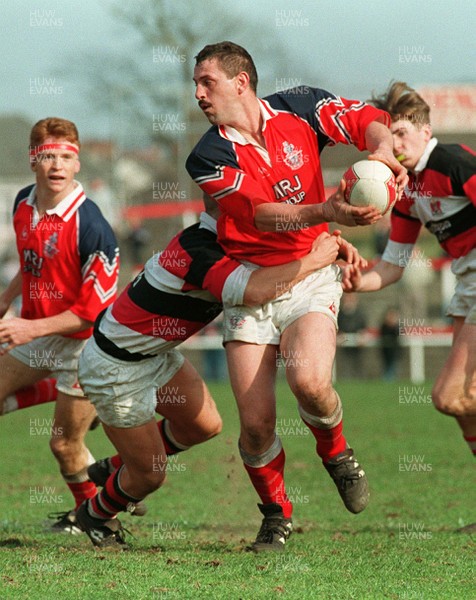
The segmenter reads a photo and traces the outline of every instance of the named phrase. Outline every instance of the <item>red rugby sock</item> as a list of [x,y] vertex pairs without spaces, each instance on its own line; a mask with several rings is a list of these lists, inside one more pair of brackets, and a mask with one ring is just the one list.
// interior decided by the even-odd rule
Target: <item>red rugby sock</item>
[[49,402],[55,401],[57,397],[56,379],[52,378],[47,378],[37,382],[34,384],[20,389],[5,399],[3,410],[3,415],[14,411]]
[[263,504],[275,503],[281,506],[285,518],[290,518],[292,514],[292,504],[289,500],[286,493],[284,479],[285,453],[282,447],[279,454],[266,465],[258,467],[254,467],[244,463],[244,467],[248,473],[249,477]]

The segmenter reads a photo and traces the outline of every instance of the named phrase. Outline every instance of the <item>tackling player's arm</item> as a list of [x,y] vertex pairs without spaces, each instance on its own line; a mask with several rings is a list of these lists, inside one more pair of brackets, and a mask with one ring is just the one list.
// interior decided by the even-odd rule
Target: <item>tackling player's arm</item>
[[272,267],[265,267],[254,270],[249,279],[243,297],[243,304],[252,306],[266,303],[281,295],[312,273],[333,263],[339,255],[341,244],[337,235],[331,235],[327,233],[322,233],[313,244],[313,250],[301,259],[285,264]]
[[381,259],[372,269],[365,273],[362,273],[361,269],[354,265],[348,265],[342,269],[342,287],[345,292],[366,292],[377,291],[397,281],[403,276],[404,268]]

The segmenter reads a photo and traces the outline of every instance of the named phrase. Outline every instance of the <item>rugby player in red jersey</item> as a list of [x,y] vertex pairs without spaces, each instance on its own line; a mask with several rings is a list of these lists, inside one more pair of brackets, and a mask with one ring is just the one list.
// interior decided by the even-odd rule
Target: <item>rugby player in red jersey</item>
[[447,309],[447,315],[453,319],[453,346],[433,388],[432,397],[435,407],[443,413],[455,417],[472,452],[476,456],[476,191],[476,153],[469,148],[458,144],[441,144],[432,134],[429,106],[421,96],[404,82],[393,82],[383,95],[373,99],[376,106],[389,112],[392,118],[391,130],[393,135],[395,155],[410,172],[410,179],[401,201],[396,203],[391,214],[391,227],[388,243],[380,261],[363,275],[356,265],[346,267],[343,282],[345,291],[371,292],[381,289],[399,280],[412,257],[412,251],[422,226],[435,235],[442,248],[452,260],[452,271],[456,277],[455,293]]
[[[315,242],[313,252],[286,265],[253,270],[226,256],[216,238],[216,218],[219,212],[215,201],[205,198],[207,212],[202,213],[198,223],[177,234],[164,251],[149,260],[142,271],[112,305],[96,321],[93,338],[89,341],[80,358],[79,375],[81,384],[96,408],[104,429],[120,455],[99,461],[89,469],[92,479],[104,487],[100,494],[84,503],[77,511],[77,521],[97,547],[124,545],[121,522],[116,518],[118,512],[140,508],[144,513],[143,498],[161,486],[166,474],[166,457],[212,438],[221,430],[221,420],[214,402],[204,382],[190,363],[174,347],[201,329],[221,312],[223,302],[251,305],[263,303],[281,294],[310,273],[333,262],[338,255],[347,261],[360,263],[361,259],[355,249],[341,238],[338,232],[332,236],[325,232]],[[153,411],[165,418],[156,423]]]
[[[118,248],[114,233],[96,205],[87,198],[81,185],[74,178],[80,169],[79,154],[80,144],[76,125],[70,121],[59,118],[46,118],[35,124],[30,134],[30,161],[37,183],[20,191],[15,201],[13,220],[20,263],[20,269],[0,298],[2,318],[15,297],[21,296],[22,304],[21,316],[0,320],[0,373],[0,398],[2,402],[18,390],[51,376],[56,378],[57,395],[50,447],[59,465],[62,476],[73,494],[76,507],[97,492],[96,486],[89,479],[86,468],[95,461],[84,443],[84,437],[95,415],[94,408],[84,396],[77,379],[77,362],[83,346],[92,333],[92,326],[98,314],[113,301],[116,294],[118,273]],[[59,515],[54,531],[80,532],[75,523],[75,510]]]
[[[196,57],[194,79],[198,104],[212,125],[187,158],[186,168],[194,181],[219,204],[222,214],[218,221],[218,238],[229,257],[262,266],[280,265],[308,253],[313,241],[332,221],[346,225],[368,225],[380,218],[374,207],[358,208],[343,202],[343,187],[326,201],[319,155],[326,145],[346,143],[371,152],[370,158],[382,160],[395,172],[400,185],[406,184],[406,171],[393,156],[388,114],[364,103],[340,98],[324,90],[305,86],[288,90],[260,99],[256,95],[258,77],[252,58],[245,49],[231,42],[222,42],[204,47]],[[231,381],[240,414],[240,452],[246,469],[263,505],[258,505],[264,518],[252,550],[282,550],[292,530],[292,504],[287,497],[284,484],[284,450],[275,432],[276,406],[274,387],[279,352],[285,367],[288,383],[298,402],[300,414],[316,438],[318,454],[335,483],[346,507],[354,514],[364,509],[370,499],[367,480],[342,432],[342,404],[332,385],[332,372],[336,343],[336,320],[341,292],[338,267],[330,265],[297,284],[290,293],[261,307],[225,306],[225,342]]]

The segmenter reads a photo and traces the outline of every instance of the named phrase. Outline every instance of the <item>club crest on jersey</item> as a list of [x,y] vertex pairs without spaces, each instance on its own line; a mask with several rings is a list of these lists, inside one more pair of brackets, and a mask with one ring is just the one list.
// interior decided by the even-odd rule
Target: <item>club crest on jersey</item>
[[443,212],[441,204],[441,200],[437,198],[431,198],[430,201],[430,208],[433,216],[436,216],[443,215]]
[[22,240],[26,240],[28,236],[28,231],[26,226],[24,226],[21,233],[21,238]]
[[282,145],[283,150],[284,154],[284,163],[293,170],[296,170],[302,167],[304,163],[302,152],[302,149],[295,148],[294,144],[284,141]]
[[47,258],[52,258],[60,251],[57,247],[58,237],[58,233],[54,231],[44,243],[44,253]]

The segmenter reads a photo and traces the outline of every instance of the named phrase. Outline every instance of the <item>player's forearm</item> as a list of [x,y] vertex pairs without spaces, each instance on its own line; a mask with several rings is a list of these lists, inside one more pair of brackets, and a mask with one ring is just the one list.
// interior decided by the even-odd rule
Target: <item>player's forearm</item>
[[366,292],[377,291],[397,281],[402,277],[405,268],[403,268],[388,262],[381,260],[369,271],[362,275],[361,281],[355,291]]
[[291,205],[283,203],[264,203],[259,205],[255,209],[255,225],[260,231],[273,232],[295,231],[299,229],[306,229],[312,226],[321,224],[330,221],[325,216],[322,204],[305,205],[301,206]]
[[35,330],[35,337],[38,337],[52,335],[70,335],[90,328],[94,324],[78,316],[69,310],[68,310],[55,316],[32,320],[32,326]]
[[367,127],[365,131],[365,137],[367,150],[372,153],[382,151],[386,153],[388,152],[390,156],[393,156],[393,140],[391,132],[384,124],[377,121],[372,121]]

